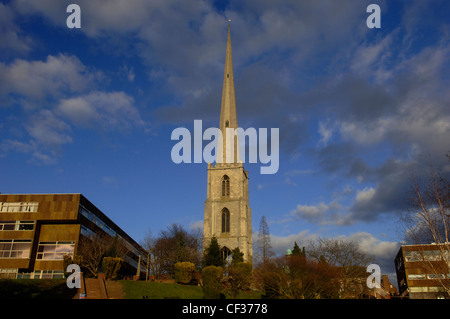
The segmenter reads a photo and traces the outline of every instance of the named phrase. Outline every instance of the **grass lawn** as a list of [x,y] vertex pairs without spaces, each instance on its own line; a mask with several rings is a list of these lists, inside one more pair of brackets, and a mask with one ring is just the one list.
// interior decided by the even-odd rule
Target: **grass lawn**
[[[142,299],[144,295],[151,299],[203,299],[203,291],[200,286],[184,285],[173,283],[146,282],[142,281],[120,281],[125,295],[125,299]],[[242,291],[237,297],[237,299],[261,299],[261,293],[257,292],[248,292]],[[225,293],[227,299],[231,297],[229,293]]]
[[[200,286],[188,285],[184,285],[173,283],[166,283],[138,281],[122,280],[111,283],[107,283],[108,289],[114,286],[115,294],[111,288],[110,295],[115,298],[134,299],[142,299],[145,295],[150,299],[203,299],[203,291]],[[71,299],[75,297],[77,293],[77,289],[68,289],[65,279],[0,279],[0,300],[17,299]],[[249,292],[243,291],[237,297],[237,299],[260,299],[262,295],[258,292]],[[225,292],[226,299],[232,299],[231,294]]]
[[122,285],[126,300],[127,299],[142,299],[145,295],[150,299],[163,299],[168,298],[191,299],[199,299],[203,298],[203,291],[201,287],[192,285],[182,285],[174,283],[146,282],[144,281],[120,281]]

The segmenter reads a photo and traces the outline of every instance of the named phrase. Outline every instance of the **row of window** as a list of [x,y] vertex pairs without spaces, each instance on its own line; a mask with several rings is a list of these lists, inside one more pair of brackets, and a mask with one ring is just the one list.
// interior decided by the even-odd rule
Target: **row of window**
[[0,212],[37,212],[39,203],[37,202],[0,202]]
[[62,270],[35,270],[34,272],[26,273],[18,273],[16,278],[19,279],[61,279],[65,277],[64,275],[64,271]]
[[442,287],[410,287],[409,290],[411,293],[426,292],[444,292],[444,288]]
[[63,270],[36,270],[33,272],[19,272],[17,268],[0,268],[0,279],[60,279],[65,277]]
[[433,279],[441,279],[450,278],[450,273],[448,274],[409,274],[408,276],[408,280],[416,280]]
[[420,261],[439,261],[443,258],[447,260],[450,258],[450,252],[447,250],[442,251],[438,250],[425,250],[423,251],[405,251],[405,259],[407,262]]
[[85,217],[96,225],[101,229],[113,237],[116,235],[116,232],[107,225],[99,218],[93,213],[81,205],[80,204],[80,208],[79,212]]
[[15,239],[8,240],[0,240],[0,258],[29,258],[30,254],[31,244],[31,240]]
[[57,279],[64,278],[64,270],[36,270],[33,272],[19,272],[19,268],[0,268],[0,279]]
[[[72,256],[74,252],[75,242],[73,241],[56,241],[52,242],[39,242],[38,246],[38,250],[36,260],[62,260],[66,254]],[[30,252],[32,244],[32,240],[14,239],[7,240],[0,240],[0,258],[30,258]]]
[[53,242],[39,242],[37,255],[36,260],[60,260],[64,259],[65,254],[73,257],[75,245],[75,241],[57,241]]
[[[143,254],[138,250],[126,240],[124,239],[118,234],[110,227],[93,213],[83,206],[81,204],[79,212],[85,217],[92,222],[98,227],[104,231],[112,237],[118,236],[119,238],[123,239],[125,247],[137,256]],[[86,227],[82,225],[81,230],[82,235],[89,238],[95,238],[95,232]]]
[[34,228],[35,222],[33,221],[0,221],[0,231],[17,230],[33,230]]

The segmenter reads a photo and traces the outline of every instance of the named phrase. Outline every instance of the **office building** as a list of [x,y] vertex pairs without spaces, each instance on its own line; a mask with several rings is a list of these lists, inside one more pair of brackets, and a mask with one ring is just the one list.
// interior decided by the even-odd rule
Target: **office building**
[[82,238],[93,238],[100,234],[122,239],[126,254],[123,259],[122,270],[124,274],[136,275],[140,255],[143,261],[147,255],[146,251],[93,204],[81,194],[0,194],[0,278],[63,278],[63,260],[65,255],[73,256],[77,254],[77,248]]

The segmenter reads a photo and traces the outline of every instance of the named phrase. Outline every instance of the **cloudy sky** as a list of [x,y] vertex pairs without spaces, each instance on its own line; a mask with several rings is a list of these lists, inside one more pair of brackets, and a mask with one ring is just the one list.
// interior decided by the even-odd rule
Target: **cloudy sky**
[[[182,126],[193,131],[193,120],[201,119],[205,127],[218,127],[228,18],[230,19],[239,127],[280,128],[280,168],[275,175],[260,175],[260,163],[244,165],[250,174],[250,201],[254,231],[258,231],[261,216],[268,219],[274,249],[280,254],[297,242],[301,245],[317,237],[339,237],[358,240],[363,248],[376,256],[383,272],[393,272],[393,260],[403,236],[398,225],[398,215],[407,209],[408,182],[412,174],[420,174],[430,164],[445,172],[450,172],[450,165],[445,156],[450,150],[450,30],[448,1],[413,1],[255,0],[233,1],[168,0],[38,1],[0,1],[0,192],[5,193],[82,193],[135,239],[142,240],[149,227],[155,235],[173,222],[190,227],[202,225],[206,196],[206,164],[174,164],[171,159],[171,131]],[[66,8],[72,2],[81,7],[81,29],[68,29]],[[381,7],[381,29],[368,29],[366,8],[372,2]]]

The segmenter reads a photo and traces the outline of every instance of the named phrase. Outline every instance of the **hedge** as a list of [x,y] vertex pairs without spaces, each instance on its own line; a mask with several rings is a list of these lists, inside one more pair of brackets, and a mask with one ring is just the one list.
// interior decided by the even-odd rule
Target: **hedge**
[[174,272],[175,282],[178,283],[184,284],[188,284],[191,282],[193,274],[195,270],[195,266],[193,263],[189,262],[177,262],[174,266]]
[[102,261],[102,268],[105,275],[106,279],[112,279],[112,280],[116,279],[118,273],[121,267],[123,260],[120,258],[108,257],[104,257]]
[[202,273],[203,290],[204,294],[204,299],[219,299],[221,294],[222,286],[221,281],[223,277],[223,268],[215,266],[210,266],[203,268]]

